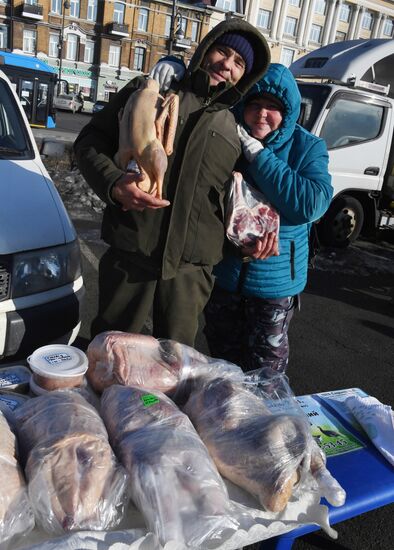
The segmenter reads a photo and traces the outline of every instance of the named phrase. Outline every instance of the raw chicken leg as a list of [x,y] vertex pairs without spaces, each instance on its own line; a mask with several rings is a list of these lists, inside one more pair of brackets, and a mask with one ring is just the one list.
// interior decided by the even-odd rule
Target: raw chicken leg
[[127,478],[125,471],[117,462],[108,442],[108,437],[103,423],[95,409],[77,392],[69,391],[53,391],[44,396],[32,399],[16,411],[18,434],[23,443],[27,459],[26,470],[29,486],[29,494],[36,518],[46,531],[56,533],[79,529],[104,530],[118,523],[122,516]]

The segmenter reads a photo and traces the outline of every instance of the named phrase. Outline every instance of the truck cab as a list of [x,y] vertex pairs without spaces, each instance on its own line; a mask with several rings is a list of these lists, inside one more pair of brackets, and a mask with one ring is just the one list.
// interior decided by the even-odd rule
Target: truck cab
[[308,54],[292,64],[290,69],[297,80],[302,97],[302,105],[299,123],[311,132],[325,140],[329,153],[329,168],[334,189],[334,196],[329,209],[318,225],[319,236],[324,244],[339,247],[347,246],[357,238],[361,231],[371,231],[394,214],[394,157],[393,138],[394,116],[394,75],[391,69],[394,65],[394,41],[381,39],[347,41],[331,44]]

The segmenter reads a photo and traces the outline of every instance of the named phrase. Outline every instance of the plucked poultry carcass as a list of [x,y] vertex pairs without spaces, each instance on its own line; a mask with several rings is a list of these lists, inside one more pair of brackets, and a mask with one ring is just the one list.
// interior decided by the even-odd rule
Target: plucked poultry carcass
[[104,425],[96,410],[76,391],[58,390],[30,400],[16,411],[16,416],[19,439],[23,444],[23,450],[26,460],[26,473],[30,498],[36,519],[46,531],[56,533],[80,529],[97,530],[104,530],[117,524],[122,517],[127,481],[126,473],[115,457],[108,441],[108,436]]
[[134,160],[138,166],[139,170],[145,177],[138,185],[144,191],[162,198],[162,189],[164,177],[168,164],[167,155],[172,154],[178,115],[178,96],[170,94],[164,99],[159,93],[159,84],[155,79],[147,78],[141,88],[131,95],[124,108],[119,115],[119,147],[114,159],[119,168],[126,170],[130,161]]
[[256,497],[265,509],[272,512],[280,512],[286,507],[295,487],[305,471],[309,471],[318,481],[324,477],[330,489],[335,488],[337,496],[342,490],[326,469],[324,456],[312,440],[308,423],[302,415],[282,413],[272,413],[260,397],[238,382],[223,378],[212,378],[193,390],[183,409],[192,421],[222,475]]
[[[249,247],[254,245],[257,238],[263,238],[265,234],[270,233],[278,234],[280,221],[278,212],[268,202],[262,193],[248,184],[243,178],[241,173],[234,171],[227,201],[226,212],[226,230],[227,236],[236,246],[243,247]],[[277,247],[277,243],[275,243],[275,252],[278,252]]]
[[239,525],[231,516],[232,505],[229,499],[226,488],[206,449],[187,416],[183,414],[169,398],[160,392],[151,393],[138,387],[128,387],[113,385],[104,391],[101,404],[102,414],[114,449],[130,476],[130,489],[132,499],[143,515],[149,529],[157,535],[163,545],[170,540],[175,540],[188,546],[204,547],[204,542],[215,533],[221,533],[225,528],[236,529]]
[[87,378],[94,389],[100,393],[107,387],[113,384],[133,385],[169,393],[174,391],[182,375],[183,369],[192,367],[194,364],[207,362],[207,358],[192,348],[170,340],[158,340],[151,336],[114,331],[108,331],[97,335],[89,345],[87,350],[88,364]]
[[0,495],[0,543],[8,541],[14,536],[20,533],[26,532],[32,529],[34,525],[34,517],[28,499],[25,481],[16,456],[17,453],[15,436],[2,412],[0,412],[0,484],[1,488]]

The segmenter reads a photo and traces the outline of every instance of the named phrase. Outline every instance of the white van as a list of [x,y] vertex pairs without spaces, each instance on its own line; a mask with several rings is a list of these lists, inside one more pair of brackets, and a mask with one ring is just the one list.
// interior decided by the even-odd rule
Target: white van
[[43,164],[27,120],[18,98],[8,78],[0,70],[0,187],[1,191],[0,210],[0,359],[11,357],[25,357],[38,347],[52,342],[71,343],[76,338],[80,325],[80,311],[84,292],[79,245],[76,233],[60,197]]

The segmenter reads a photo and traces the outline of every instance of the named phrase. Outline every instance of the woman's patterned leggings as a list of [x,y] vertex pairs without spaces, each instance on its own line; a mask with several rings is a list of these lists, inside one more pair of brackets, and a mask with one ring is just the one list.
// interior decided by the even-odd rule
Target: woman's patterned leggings
[[253,297],[246,297],[236,293],[231,293],[216,286],[204,311],[206,324],[204,329],[211,355],[234,363],[242,367],[244,371],[254,370],[263,367],[268,367],[280,372],[285,372],[289,357],[288,327],[299,300],[299,296],[274,299],[265,299]]

